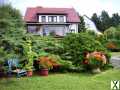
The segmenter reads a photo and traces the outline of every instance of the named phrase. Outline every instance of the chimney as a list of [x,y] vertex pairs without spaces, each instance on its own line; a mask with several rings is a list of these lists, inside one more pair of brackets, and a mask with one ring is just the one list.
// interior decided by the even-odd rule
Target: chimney
[[41,6],[37,6],[37,8],[44,8]]

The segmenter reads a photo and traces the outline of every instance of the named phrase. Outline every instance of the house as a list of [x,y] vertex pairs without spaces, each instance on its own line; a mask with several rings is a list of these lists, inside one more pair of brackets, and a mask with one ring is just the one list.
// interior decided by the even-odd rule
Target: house
[[47,36],[45,35],[50,35],[63,36],[67,34],[65,33],[71,33],[69,32],[76,33],[78,32],[78,24],[80,21],[78,13],[76,12],[74,8],[52,8],[36,7],[31,7],[26,9],[28,10],[26,11],[24,19],[27,27],[27,32],[32,33],[36,35]]
[[86,29],[89,30],[93,31],[97,34],[102,34],[97,28],[93,21],[87,16],[85,15],[83,15],[84,20]]

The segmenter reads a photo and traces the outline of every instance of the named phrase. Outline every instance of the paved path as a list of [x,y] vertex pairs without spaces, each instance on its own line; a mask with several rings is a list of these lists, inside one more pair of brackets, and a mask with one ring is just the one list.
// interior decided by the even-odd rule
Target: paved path
[[120,56],[112,56],[110,60],[110,64],[111,62],[112,64],[115,68],[120,68]]

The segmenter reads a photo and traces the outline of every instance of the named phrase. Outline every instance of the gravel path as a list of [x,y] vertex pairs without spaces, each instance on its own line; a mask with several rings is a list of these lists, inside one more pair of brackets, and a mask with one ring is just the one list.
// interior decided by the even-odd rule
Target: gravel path
[[112,64],[115,68],[120,68],[120,56],[112,56],[110,60],[110,64],[111,62]]

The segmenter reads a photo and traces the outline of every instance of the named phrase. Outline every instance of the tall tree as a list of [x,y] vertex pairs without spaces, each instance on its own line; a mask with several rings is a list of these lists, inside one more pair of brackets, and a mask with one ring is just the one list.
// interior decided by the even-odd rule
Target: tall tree
[[[104,32],[104,31],[114,25],[112,25],[112,20],[108,13],[109,12],[107,12],[103,10],[100,16],[97,16],[97,14],[95,12],[91,18],[95,24],[99,31]],[[116,17],[113,19],[117,18],[119,17]]]
[[110,27],[111,27],[111,19],[108,13],[109,12],[103,11],[102,12],[100,17],[102,24],[102,30],[104,30],[104,31]]
[[91,19],[95,24],[96,26],[99,31],[103,31],[101,27],[101,21],[97,14],[95,12],[91,18]]
[[120,24],[120,17],[118,13],[114,13],[112,16],[111,21],[112,19],[112,25],[116,27],[117,26]]
[[20,12],[14,8],[10,5],[4,5],[0,6],[0,46],[7,47],[8,47],[8,49],[12,48],[10,47],[18,44],[20,44],[21,39],[22,41],[22,37],[23,37],[25,32],[24,25]]
[[84,19],[83,16],[79,16],[80,18],[80,23],[78,25],[78,32],[84,32],[86,30],[85,25]]

